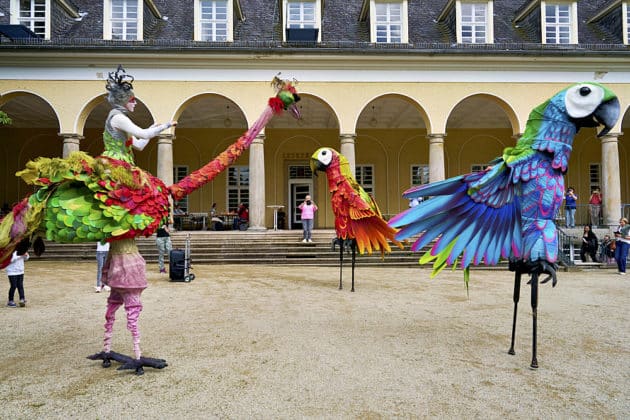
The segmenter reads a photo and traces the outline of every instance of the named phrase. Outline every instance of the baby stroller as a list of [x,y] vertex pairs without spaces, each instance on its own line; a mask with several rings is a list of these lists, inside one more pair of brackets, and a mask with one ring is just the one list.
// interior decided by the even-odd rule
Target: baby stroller
[[169,257],[169,276],[172,282],[189,282],[195,279],[195,275],[189,272],[191,268],[190,247],[190,234],[187,234],[184,250],[176,249],[171,250]]
[[615,241],[609,238],[605,238],[601,243],[599,249],[599,261],[601,262],[610,263],[614,262],[615,246]]

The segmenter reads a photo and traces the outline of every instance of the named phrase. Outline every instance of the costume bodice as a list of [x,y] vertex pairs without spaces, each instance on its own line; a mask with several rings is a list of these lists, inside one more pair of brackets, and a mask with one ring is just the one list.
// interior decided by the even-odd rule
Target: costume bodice
[[131,164],[135,166],[134,154],[133,154],[131,138],[127,136],[127,133],[116,129],[111,125],[111,119],[116,115],[125,113],[118,109],[112,109],[107,118],[103,135],[104,149],[103,156],[121,160]]

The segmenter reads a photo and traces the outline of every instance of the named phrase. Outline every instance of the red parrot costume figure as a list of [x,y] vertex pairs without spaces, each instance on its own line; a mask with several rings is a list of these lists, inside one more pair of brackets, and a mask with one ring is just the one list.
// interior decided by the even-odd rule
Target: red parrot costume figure
[[390,241],[403,249],[402,244],[394,238],[398,230],[390,227],[384,219],[375,201],[357,182],[352,174],[348,160],[332,148],[320,148],[311,157],[310,165],[313,172],[322,171],[326,173],[331,199],[331,203],[335,219],[335,229],[337,237],[337,242],[340,246],[340,278],[339,289],[342,289],[342,272],[344,244],[348,243],[352,253],[352,287],[350,291],[354,292],[354,271],[357,246],[361,255],[366,251],[371,254],[373,250],[380,251],[382,256],[386,253],[391,252]]
[[[141,236],[150,237],[170,216],[169,197],[179,200],[213,179],[239,158],[274,115],[289,109],[299,119],[299,112],[295,104],[299,99],[293,82],[282,80],[277,76],[271,81],[277,95],[269,99],[267,108],[249,130],[212,161],[174,185],[167,186],[158,178],[134,165],[133,148],[142,150],[150,139],[177,122],[156,124],[145,130],[134,125],[125,113],[134,111],[136,100],[133,93],[132,78],[120,65],[116,72],[109,73],[107,84],[108,100],[113,108],[107,118],[103,135],[105,150],[101,156],[92,157],[82,152],[74,152],[66,158],[41,158],[28,162],[25,169],[17,173],[26,183],[37,188],[36,192],[22,200],[0,223],[0,269],[7,265],[16,246],[23,240],[36,237],[34,248],[37,255],[44,251],[41,237],[61,243],[110,242],[111,246],[108,258],[103,269],[103,282],[112,288],[107,308],[103,352],[88,357],[102,360],[105,367],[111,366],[111,359],[123,362],[122,369],[135,369],[136,374],[143,374],[143,366],[162,368],[167,365],[163,359],[142,358],[137,320],[142,309],[140,295],[147,286],[144,260],[138,251],[134,238]],[[132,334],[135,358],[111,352],[112,333],[116,310],[124,304],[127,314],[127,326]]]

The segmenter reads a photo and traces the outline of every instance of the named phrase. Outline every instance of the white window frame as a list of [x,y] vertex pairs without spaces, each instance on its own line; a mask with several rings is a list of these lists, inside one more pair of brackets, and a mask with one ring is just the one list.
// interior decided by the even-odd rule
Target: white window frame
[[[578,44],[577,11],[577,2],[573,1],[569,2],[565,1],[549,1],[541,0],[541,27],[542,34],[541,39],[543,44],[548,44],[547,39],[547,35],[548,31],[553,29],[558,40],[560,39],[557,29],[563,26],[568,26],[569,30],[569,38],[568,43],[555,42],[556,45],[563,45]],[[546,10],[548,6],[560,6],[568,6],[569,16],[569,24],[564,24],[559,23],[549,24],[546,22],[547,18]]]
[[[226,211],[236,210],[241,202],[248,203],[249,205],[250,176],[249,166],[245,165],[234,165],[227,168],[226,175]],[[232,208],[230,201],[230,192],[236,192],[237,199],[235,204]],[[236,171],[236,177],[237,183],[235,184],[230,183],[231,174]],[[245,170],[247,171],[246,182],[241,182],[242,179],[241,172]]]
[[206,22],[212,26],[216,23],[226,23],[226,39],[216,39],[216,33],[214,33],[212,39],[203,39],[203,32],[202,9],[201,4],[203,0],[194,0],[194,41],[221,42],[233,42],[233,33],[234,15],[233,11],[234,9],[233,0],[224,0],[226,3],[226,20],[224,21],[215,19],[211,19]]
[[[189,165],[173,165],[173,183],[177,183],[187,176],[188,176],[189,172]],[[185,211],[185,213],[189,213],[190,209],[189,208],[189,203],[188,196],[184,196],[184,197],[175,203],[179,204],[181,209]]]
[[429,183],[430,179],[429,164],[412,164],[410,167],[410,186],[414,186],[425,185]]
[[[10,7],[10,24],[20,24],[25,26],[35,33],[34,23],[44,21],[44,33],[39,35],[48,40],[51,36],[51,0],[43,0],[45,9],[45,16],[43,19],[34,17],[22,18],[20,15],[20,0],[11,0]],[[33,3],[37,0],[31,0],[31,8],[33,7]]]
[[[360,186],[368,193],[375,197],[375,172],[373,164],[364,164],[362,165],[355,165],[355,179]],[[365,173],[367,168],[370,170],[371,182],[368,183],[366,180],[367,174]]]
[[627,46],[630,42],[630,23],[629,2],[622,2],[622,13],[623,43]]
[[[112,32],[113,28],[112,21],[112,0],[104,0],[103,5],[104,5],[103,14],[103,40],[113,40]],[[124,39],[120,41],[143,41],[143,18],[144,4],[143,0],[124,0],[128,3],[136,3],[137,11],[136,34],[136,39]]]
[[[408,0],[370,0],[370,38],[372,43],[408,43]],[[377,42],[377,25],[381,25],[381,22],[377,22],[376,12],[377,4],[395,4],[393,3],[400,4],[401,10],[401,19],[400,23],[401,27],[401,38],[399,42]]]
[[[283,38],[283,42],[287,42],[287,30],[289,27],[289,23],[294,25],[299,23],[292,23],[289,19],[289,3],[314,3],[315,7],[314,12],[315,14],[314,19],[314,23],[310,26],[306,26],[303,24],[307,22],[305,22],[300,24],[300,28],[318,28],[317,43],[321,42],[321,36],[322,32],[321,27],[321,18],[322,0],[283,0],[283,11],[282,9],[283,29],[282,34]],[[291,27],[296,28],[296,25]]]
[[[456,5],[457,39],[457,43],[463,44],[464,43],[477,43],[490,44],[494,43],[494,33],[493,28],[494,24],[493,19],[493,1],[468,1],[457,0]],[[463,23],[464,16],[463,11],[463,5],[472,5],[474,8],[482,5],[485,7],[484,22],[478,22],[474,20],[474,11],[472,22]],[[482,42],[477,41],[474,28],[483,26],[485,33],[485,40]],[[472,37],[470,41],[464,40],[463,31],[464,26],[473,26]]]
[[589,163],[589,191],[591,191],[595,188],[601,188],[601,165],[598,161],[597,163]]
[[471,173],[475,173],[482,172],[490,165],[486,164],[488,163],[482,164],[476,163],[478,164],[471,164],[470,174]]

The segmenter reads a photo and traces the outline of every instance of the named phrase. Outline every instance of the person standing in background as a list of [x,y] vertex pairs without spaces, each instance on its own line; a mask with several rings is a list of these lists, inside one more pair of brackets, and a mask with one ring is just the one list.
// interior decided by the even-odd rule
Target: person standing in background
[[10,263],[5,268],[9,279],[10,285],[8,297],[7,307],[12,308],[18,307],[17,306],[14,300],[15,289],[18,289],[19,301],[19,307],[25,307],[26,305],[25,294],[23,284],[25,268],[23,263],[29,259],[28,248],[30,247],[30,243],[29,239],[23,239],[17,246],[15,251],[13,253]]
[[615,233],[616,242],[615,257],[619,271],[619,275],[626,275],[626,265],[628,256],[628,252],[630,247],[630,225],[628,225],[628,221],[625,217],[620,220],[620,224],[619,228]]
[[575,216],[577,204],[577,194],[576,196],[573,187],[569,187],[565,195],[565,206],[566,228],[575,228]]
[[592,228],[596,228],[599,224],[599,220],[601,212],[602,197],[599,188],[594,188],[591,194],[589,201],[589,208],[591,224]]
[[587,262],[586,256],[590,255],[592,262],[598,263],[598,260],[596,255],[598,248],[598,240],[596,236],[587,224],[583,229],[583,233],[582,240],[581,249],[580,253],[581,261],[585,263]]
[[106,260],[109,252],[110,244],[106,241],[103,245],[101,242],[97,242],[96,256],[97,264],[97,271],[95,292],[99,294],[102,290],[109,291],[110,287],[106,285],[103,285],[101,280],[102,276],[102,270]]
[[306,195],[304,202],[299,205],[299,209],[301,210],[301,220],[303,227],[303,243],[309,242],[310,244],[312,241],[312,232],[314,221],[314,213],[319,209],[316,205],[312,200],[310,195]]
[[158,257],[159,271],[161,273],[166,273],[164,256],[169,255],[172,248],[172,245],[168,225],[164,224],[164,225],[157,229],[156,236],[156,243],[159,253]]

